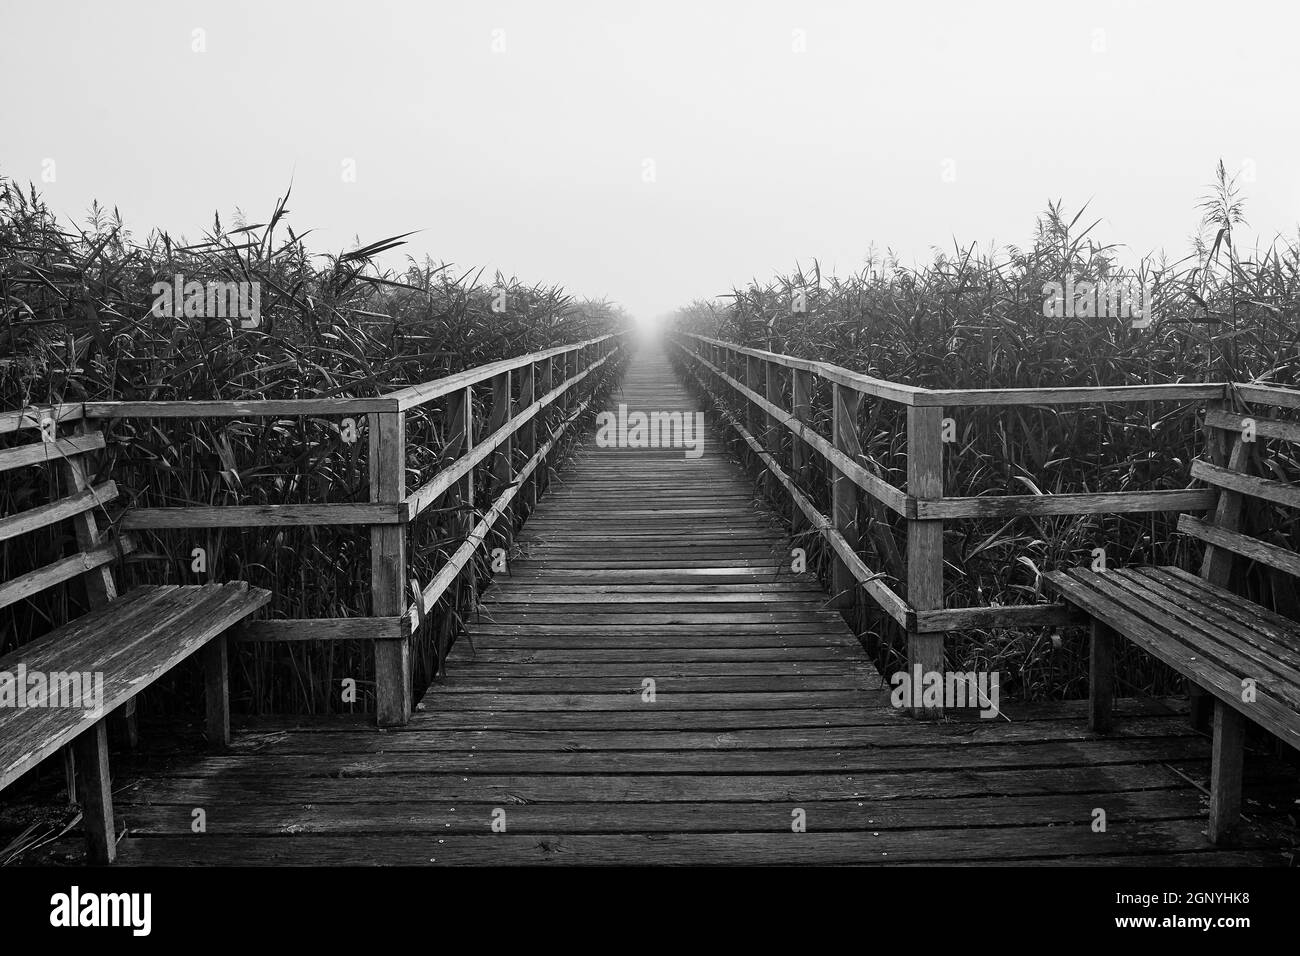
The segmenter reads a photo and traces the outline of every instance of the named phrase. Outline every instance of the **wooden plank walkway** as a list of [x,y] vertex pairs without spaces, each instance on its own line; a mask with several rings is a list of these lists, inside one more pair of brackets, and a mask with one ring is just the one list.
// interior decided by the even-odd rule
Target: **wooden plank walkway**
[[[127,785],[118,797],[119,818],[131,831],[120,847],[122,862],[165,864],[532,864],[712,864],[913,863],[1238,864],[1282,861],[1277,832],[1251,831],[1244,849],[1216,850],[1205,841],[1204,798],[1188,781],[1206,779],[1209,748],[1177,709],[1159,701],[1121,701],[1117,732],[1107,740],[1087,732],[1081,704],[1004,705],[1007,720],[919,723],[893,709],[881,680],[813,577],[790,573],[785,532],[754,502],[752,481],[727,459],[720,435],[709,429],[702,458],[687,461],[681,449],[600,448],[589,442],[542,502],[521,535],[510,572],[488,590],[481,619],[451,655],[448,679],[430,689],[409,726],[385,732],[347,721],[263,720],[237,734],[230,753],[183,755]],[[649,411],[697,410],[660,349],[640,351],[615,402]],[[1256,759],[1248,772],[1248,797],[1279,793],[1285,777]],[[1107,811],[1106,832],[1093,832],[1094,808]],[[206,834],[191,832],[195,808],[205,812]]]

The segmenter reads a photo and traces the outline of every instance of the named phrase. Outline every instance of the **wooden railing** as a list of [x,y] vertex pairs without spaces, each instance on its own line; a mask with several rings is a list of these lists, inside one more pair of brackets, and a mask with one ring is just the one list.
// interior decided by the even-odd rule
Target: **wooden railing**
[[[1227,406],[1229,386],[1222,383],[1053,388],[940,390],[905,385],[863,375],[835,365],[754,349],[690,333],[678,333],[673,340],[693,377],[791,501],[791,524],[796,532],[816,531],[834,554],[831,587],[833,605],[850,610],[866,597],[907,632],[909,665],[942,672],[945,632],[980,627],[1055,626],[1071,622],[1070,612],[1055,604],[947,608],[945,604],[943,540],[945,522],[994,517],[1080,515],[1204,510],[1214,505],[1216,491],[1203,489],[953,497],[944,495],[943,424],[948,410],[995,407],[1071,405],[1160,401],[1204,401],[1221,410]],[[898,488],[862,465],[858,418],[864,399],[890,403],[906,410],[906,487]],[[869,567],[859,554],[858,495],[906,522],[905,595],[888,586],[880,570]],[[807,461],[811,453],[822,457],[829,477],[830,515],[822,515],[806,493]],[[832,385],[831,440],[812,429],[812,399],[815,378]],[[1240,398],[1258,401],[1282,392],[1300,408],[1300,394],[1261,386],[1236,386]],[[726,410],[728,405],[744,410],[739,421]],[[787,457],[781,439],[789,432]]]
[[[508,359],[372,398],[334,398],[236,401],[124,401],[73,403],[0,413],[0,432],[42,420],[198,418],[230,419],[309,416],[367,417],[369,502],[194,506],[127,509],[119,520],[121,530],[360,525],[369,528],[371,551],[371,616],[261,620],[246,625],[234,638],[243,642],[361,640],[374,641],[377,717],[381,725],[406,723],[412,710],[411,638],[458,578],[472,571],[472,558],[497,523],[522,501],[526,513],[534,506],[545,480],[546,461],[593,399],[592,378],[601,368],[616,365],[624,345],[622,332]],[[464,519],[463,542],[426,585],[408,574],[406,535],[408,527],[446,498],[468,515],[473,504],[475,468],[490,468],[492,498],[477,521]],[[407,414],[441,398],[447,399],[448,426],[440,471],[418,488],[407,491]],[[475,386],[490,388],[491,411],[482,435],[474,436]],[[515,444],[528,459],[516,470],[513,455]]]

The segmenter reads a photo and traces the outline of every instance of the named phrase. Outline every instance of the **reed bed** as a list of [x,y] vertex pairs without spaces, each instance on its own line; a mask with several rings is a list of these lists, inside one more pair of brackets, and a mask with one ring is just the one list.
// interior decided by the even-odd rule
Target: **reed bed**
[[[407,236],[391,237],[334,255],[313,255],[290,224],[287,194],[264,222],[223,224],[218,216],[200,241],[186,243],[154,230],[137,242],[118,214],[95,206],[83,226],[60,221],[36,193],[0,177],[0,404],[5,408],[59,401],[370,397],[514,355],[583,340],[623,326],[623,313],[607,301],[579,299],[556,285],[527,285],[514,278],[408,258],[405,269],[381,269],[378,257],[400,247]],[[359,415],[359,439],[348,443],[338,416],[228,419],[123,419],[108,423],[110,447],[100,470],[116,479],[130,507],[368,501],[365,420]],[[301,618],[369,615],[369,539],[365,527],[232,529],[142,533],[142,549],[118,571],[121,584],[241,579],[272,590],[274,616]],[[372,707],[369,649],[349,642],[295,646],[249,645],[235,657],[232,676],[235,704],[247,710],[316,713]],[[154,316],[153,284],[177,275],[188,281],[258,283],[261,326],[247,329],[221,318]],[[77,587],[0,612],[0,652],[11,650],[82,611]],[[407,487],[426,480],[444,461],[442,405],[436,402],[409,415]],[[433,514],[409,530],[410,573],[425,582],[460,541],[448,530],[455,523]],[[61,556],[68,542],[52,532],[5,542],[0,557],[6,578]],[[0,489],[5,514],[40,504],[50,495],[48,470],[8,471]],[[449,602],[438,639],[444,648],[459,627],[468,595]],[[417,684],[432,677],[438,662],[426,643],[417,645]],[[168,707],[171,694],[187,697],[195,690],[182,679],[150,696],[156,706]],[[342,678],[356,678],[363,694],[355,706],[339,702]],[[196,545],[207,549],[208,578],[195,577],[189,556]]]
[[[873,252],[862,270],[845,278],[824,274],[817,265],[734,289],[726,302],[695,301],[677,314],[678,327],[742,344],[829,362],[892,381],[934,388],[999,388],[1119,385],[1230,380],[1300,386],[1300,240],[1280,238],[1264,249],[1240,250],[1232,233],[1244,223],[1244,200],[1220,163],[1189,256],[1177,262],[1146,259],[1124,268],[1115,249],[1093,243],[1084,210],[1070,218],[1055,203],[1039,218],[1031,247],[982,250],[975,246],[935,252],[931,262],[914,268]],[[1100,406],[953,409],[958,438],[945,455],[945,491],[955,496],[1188,488],[1188,466],[1203,446],[1195,404],[1141,402]],[[951,521],[945,528],[947,606],[1021,604],[1042,601],[1041,573],[1090,561],[1093,548],[1104,547],[1111,566],[1154,562],[1195,568],[1200,547],[1175,533],[1176,514]],[[954,636],[948,647],[954,666],[1001,671],[1008,690],[1030,699],[1079,695],[1086,685],[1086,646],[1080,633],[1053,634],[1038,629],[976,631]],[[1152,284],[1156,307],[1150,328],[1133,328],[1127,320],[1044,316],[1044,284],[1129,279]],[[868,399],[860,422],[865,464],[898,487],[905,486],[906,427],[901,407]],[[904,589],[903,529],[889,514],[864,504],[860,517],[865,561]],[[1300,619],[1291,581],[1266,569],[1243,571],[1239,582],[1254,599]],[[1295,514],[1263,504],[1248,517],[1254,532],[1290,548],[1300,544]],[[906,647],[890,622],[871,621],[866,638],[886,674],[896,668]],[[1168,674],[1134,654],[1120,675],[1132,689],[1159,690],[1171,686]],[[1294,478],[1298,469],[1290,446],[1260,441],[1258,452],[1264,473]],[[813,395],[820,433],[829,437],[829,392]],[[824,510],[828,507],[826,474],[820,471],[807,490]]]

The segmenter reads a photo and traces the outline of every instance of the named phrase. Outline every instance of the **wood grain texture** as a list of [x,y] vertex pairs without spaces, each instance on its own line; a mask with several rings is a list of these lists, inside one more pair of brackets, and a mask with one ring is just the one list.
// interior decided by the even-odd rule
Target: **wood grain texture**
[[[1011,863],[1133,865],[1282,862],[1276,845],[1251,832],[1229,853],[1206,841],[1200,783],[1209,773],[1210,744],[1186,725],[1184,708],[1152,700],[1116,700],[1112,733],[1102,738],[1087,728],[1085,703],[1001,704],[1007,720],[914,721],[892,704],[887,686],[812,576],[790,571],[788,536],[763,508],[710,426],[702,459],[686,460],[681,449],[599,448],[589,441],[553,480],[461,640],[451,650],[448,668],[404,726],[380,732],[358,720],[293,717],[246,721],[224,755],[182,753],[120,787],[117,808],[128,833],[119,860],[144,864],[682,865]],[[698,410],[661,351],[638,354],[617,399],[633,410]],[[1250,791],[1278,786],[1280,776],[1247,760]],[[192,834],[190,812],[197,805],[207,810],[208,834]],[[742,423],[737,432],[751,453],[768,454]],[[1096,807],[1107,809],[1107,832],[1091,832]],[[707,353],[719,369],[730,361],[720,346]],[[809,505],[809,522],[828,522]],[[695,382],[718,384],[701,369]],[[1159,587],[1193,587],[1178,578]]]
[[[138,588],[113,603],[84,615],[0,659],[0,671],[14,674],[22,663],[28,673],[102,674],[102,713],[111,712],[269,600],[270,592],[239,583],[185,587],[169,586]],[[0,707],[0,789],[96,724],[85,707]]]

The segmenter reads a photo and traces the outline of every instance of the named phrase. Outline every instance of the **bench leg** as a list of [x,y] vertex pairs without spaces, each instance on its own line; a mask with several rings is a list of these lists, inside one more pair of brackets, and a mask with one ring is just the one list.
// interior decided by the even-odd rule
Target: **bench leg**
[[226,636],[220,636],[207,644],[201,652],[205,691],[206,735],[210,746],[227,747],[230,742],[229,677]]
[[75,748],[71,744],[63,747],[61,751],[63,768],[69,804],[78,804],[77,791]]
[[1213,738],[1208,835],[1212,843],[1219,844],[1227,841],[1239,819],[1242,794],[1245,720],[1232,706],[1216,700],[1214,709]]
[[1113,630],[1095,618],[1091,624],[1090,644],[1089,719],[1089,729],[1099,733],[1108,732],[1112,727],[1114,687],[1114,668],[1115,634]]
[[106,720],[100,719],[91,730],[82,733],[74,743],[84,828],[86,833],[89,863],[96,865],[106,865],[114,861],[116,854],[116,837],[112,801],[108,751],[108,729]]

